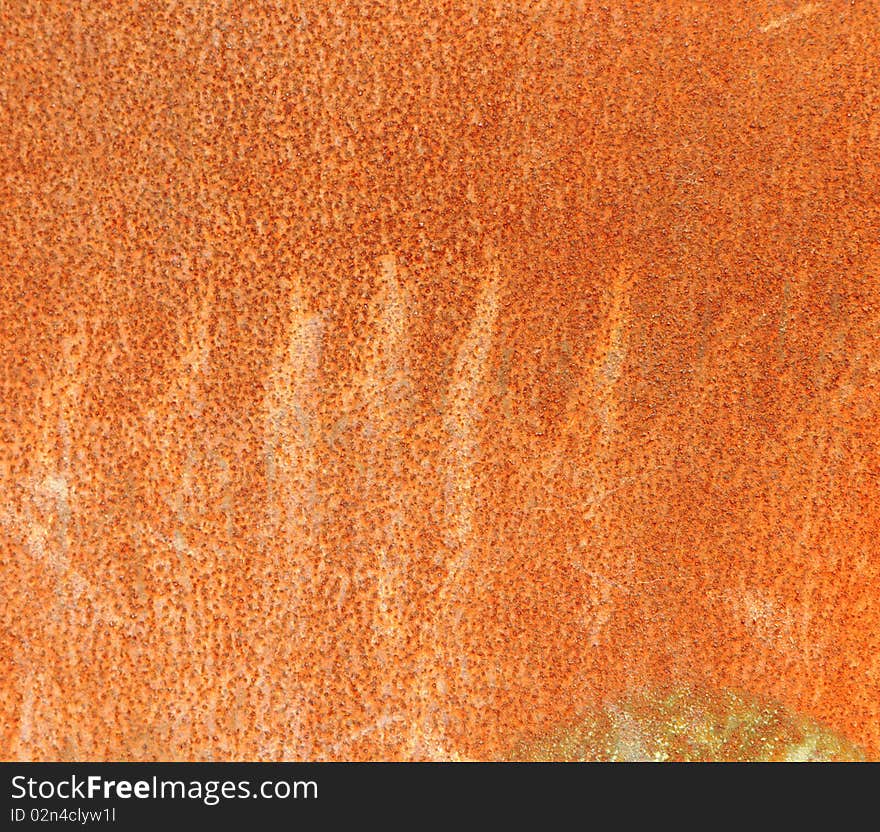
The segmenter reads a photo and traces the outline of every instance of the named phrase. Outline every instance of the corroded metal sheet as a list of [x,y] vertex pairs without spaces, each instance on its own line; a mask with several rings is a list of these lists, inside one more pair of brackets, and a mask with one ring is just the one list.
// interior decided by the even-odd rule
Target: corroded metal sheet
[[20,759],[489,759],[552,746],[562,727],[620,712],[615,703],[696,691],[693,702],[762,702],[800,755],[814,723],[875,758],[880,752],[880,68],[880,6],[846,2],[305,2],[13,3],[0,8],[0,335],[2,504],[0,508],[0,757]]

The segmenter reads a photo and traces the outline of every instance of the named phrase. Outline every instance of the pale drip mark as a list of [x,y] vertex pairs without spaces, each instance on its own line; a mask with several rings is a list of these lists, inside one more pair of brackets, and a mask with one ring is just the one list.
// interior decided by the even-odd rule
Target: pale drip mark
[[443,535],[447,556],[444,573],[419,635],[425,649],[416,662],[416,682],[412,695],[418,700],[417,717],[412,726],[410,751],[415,756],[427,754],[430,759],[455,760],[459,758],[449,750],[442,727],[445,713],[442,703],[448,692],[443,670],[448,664],[448,655],[444,653],[443,642],[451,638],[464,670],[464,652],[456,633],[456,600],[459,594],[462,576],[471,565],[474,541],[474,518],[476,503],[474,468],[478,452],[478,415],[487,378],[489,361],[500,307],[501,271],[498,257],[491,251],[487,253],[488,268],[480,286],[470,327],[457,351],[448,388],[443,399],[442,431],[445,447],[440,456],[438,472],[443,482]]
[[[29,461],[30,472],[20,503],[2,514],[2,522],[19,541],[54,592],[54,600],[44,612],[40,625],[47,632],[64,628],[69,621],[77,620],[93,630],[100,624],[120,625],[123,621],[107,597],[75,564],[73,548],[77,507],[77,478],[71,451],[79,427],[83,382],[83,360],[89,349],[89,322],[79,318],[75,333],[61,339],[59,353],[38,399],[33,422],[41,425]],[[14,652],[13,661],[19,667],[23,706],[19,719],[18,743],[28,757],[37,731],[44,737],[52,737],[62,744],[70,741],[63,719],[64,709],[58,706],[58,690],[33,658],[30,641],[24,638]],[[68,655],[73,662],[77,661],[77,646],[70,642]]]
[[[301,539],[302,532],[311,542],[314,532],[313,515],[318,492],[316,480],[318,468],[316,441],[321,432],[320,415],[318,411],[318,372],[324,332],[324,323],[320,314],[308,311],[298,290],[293,291],[290,302],[288,326],[276,349],[264,399],[266,422],[264,449],[269,487],[269,508],[272,521],[282,523],[288,541]],[[276,508],[280,502],[281,512]]]
[[[371,310],[372,323],[364,368],[359,380],[357,396],[371,426],[381,426],[374,437],[368,452],[368,480],[384,484],[387,491],[383,498],[383,519],[378,540],[376,625],[382,638],[388,641],[390,650],[395,653],[404,642],[403,622],[398,600],[406,575],[407,560],[405,545],[400,532],[407,510],[404,494],[406,417],[412,407],[410,397],[411,387],[408,357],[408,296],[399,276],[396,258],[391,254],[380,258],[380,290]],[[391,461],[391,475],[384,474],[383,457]]]
[[500,272],[498,261],[493,258],[490,263],[489,274],[483,283],[470,329],[459,349],[446,399],[447,405],[443,423],[444,433],[448,446],[445,457],[444,517],[446,544],[453,554],[439,593],[440,607],[446,606],[455,592],[461,573],[468,567],[473,549],[475,499],[474,484],[474,464],[477,453],[477,416],[488,367],[488,360],[499,310]]
[[804,3],[793,11],[770,20],[758,29],[763,33],[770,33],[811,16],[820,10],[820,4],[812,3]]
[[[266,469],[268,525],[279,532],[282,543],[264,575],[260,576],[262,594],[261,605],[270,618],[281,618],[273,625],[289,635],[281,650],[286,651],[305,637],[309,596],[322,563],[312,566],[309,555],[318,549],[317,533],[319,522],[317,516],[319,463],[317,445],[321,434],[319,372],[324,336],[324,321],[322,315],[307,309],[298,278],[290,295],[287,324],[276,345],[264,395],[264,454]],[[304,683],[291,673],[284,673],[279,685],[267,682],[272,677],[273,651],[265,649],[256,669],[255,689],[259,698],[258,721],[271,725],[273,702],[283,701],[291,718],[286,721],[290,734],[271,743],[286,759],[308,757],[308,748],[301,727],[306,698]]]
[[[628,484],[639,481],[659,466],[637,475],[625,475],[609,484],[609,476],[619,444],[620,422],[618,386],[628,351],[627,335],[633,279],[624,264],[620,264],[607,291],[605,301],[606,310],[594,344],[592,357],[582,384],[575,388],[567,404],[563,440],[573,437],[578,444],[591,440],[583,464],[589,483],[587,492],[578,505],[582,512],[581,518],[584,525],[590,524],[592,537],[601,549],[610,551],[613,533],[613,507],[609,507],[609,497]],[[587,638],[594,647],[598,647],[613,618],[615,606],[612,590],[617,585],[609,579],[596,577],[592,589],[583,588],[587,597],[583,609],[588,629]],[[634,571],[630,562],[628,572]]]

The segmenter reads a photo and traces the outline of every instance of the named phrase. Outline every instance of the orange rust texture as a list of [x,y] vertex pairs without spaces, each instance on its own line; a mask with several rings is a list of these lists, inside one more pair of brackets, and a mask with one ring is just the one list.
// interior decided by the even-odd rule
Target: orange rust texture
[[659,685],[733,689],[776,700],[880,754],[880,241],[880,5],[871,2],[615,3],[16,2],[0,8],[0,287],[2,402],[0,757],[20,759],[493,758],[520,736],[548,730],[596,701]]

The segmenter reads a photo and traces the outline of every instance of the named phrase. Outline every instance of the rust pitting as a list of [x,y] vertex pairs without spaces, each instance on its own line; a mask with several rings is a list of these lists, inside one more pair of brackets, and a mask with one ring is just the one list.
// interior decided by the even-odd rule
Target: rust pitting
[[678,3],[405,4],[276,9],[94,4],[83,10],[61,1],[3,13],[0,247],[3,481],[0,755],[20,759],[491,759],[513,742],[570,722],[589,701],[615,701],[660,687],[735,690],[783,705],[878,755],[878,470],[878,75],[879,19],[871,4],[761,2],[742,10]]

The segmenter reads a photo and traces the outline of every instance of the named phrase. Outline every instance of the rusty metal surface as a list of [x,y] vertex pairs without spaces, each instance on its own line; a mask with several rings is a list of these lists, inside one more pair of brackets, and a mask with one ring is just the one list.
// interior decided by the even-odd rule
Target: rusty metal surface
[[19,759],[489,759],[576,716],[585,706],[656,688],[732,690],[775,702],[880,755],[880,241],[880,19],[875,2],[294,3],[9,3],[0,8],[0,335],[2,504],[0,508],[0,757]]

